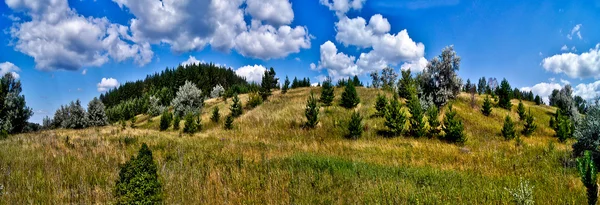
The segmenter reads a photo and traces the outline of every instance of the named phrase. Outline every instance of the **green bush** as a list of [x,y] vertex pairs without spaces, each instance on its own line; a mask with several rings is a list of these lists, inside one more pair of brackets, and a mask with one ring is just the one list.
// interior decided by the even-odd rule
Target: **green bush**
[[213,109],[211,117],[211,121],[215,122],[213,123],[218,123],[220,121],[220,117],[219,108],[215,106]]
[[229,130],[233,129],[233,117],[230,115],[229,114],[226,118],[224,126],[225,129]]
[[443,130],[445,133],[444,139],[450,142],[458,143],[461,144],[467,141],[466,137],[464,133],[464,127],[461,120],[457,117],[457,113],[452,107],[452,105],[449,105],[449,108],[444,118],[444,123]]
[[161,115],[160,124],[160,130],[162,131],[167,130],[170,126],[172,119],[172,114],[170,112],[166,111]]
[[439,120],[438,119],[439,112],[437,107],[435,106],[430,106],[428,110],[427,111],[428,120],[429,128],[429,136],[430,138],[437,137],[440,132],[439,128],[440,124]]
[[381,94],[378,94],[376,100],[375,109],[376,107],[376,113],[375,115],[380,117],[384,117],[385,115],[388,102],[386,96]]
[[556,136],[559,140],[560,142],[564,142],[569,138],[573,137],[574,131],[574,125],[571,121],[567,115],[563,115],[561,110],[559,109],[558,109],[555,114],[554,118],[551,118],[550,122],[550,126],[555,130]]
[[393,98],[393,99],[387,107],[387,111],[385,117],[386,120],[384,124],[388,129],[390,133],[391,134],[396,135],[400,135],[404,133],[405,129],[405,125],[407,118],[405,114],[401,109],[401,107],[400,103],[397,98]]
[[514,125],[514,123],[508,114],[505,118],[504,124],[501,131],[502,135],[506,140],[510,140],[515,138],[516,137],[516,133]]
[[190,113],[185,116],[185,122],[183,130],[184,133],[192,134],[200,130],[201,129],[199,119],[200,118]]
[[481,111],[484,114],[482,115],[489,116],[491,114],[492,110],[492,104],[490,99],[489,96],[486,95],[486,97],[484,99],[483,105]]
[[253,92],[249,94],[249,98],[246,107],[247,105],[248,109],[253,109],[253,108],[257,107],[263,103],[263,99],[259,93],[257,92]]
[[523,101],[519,101],[519,103],[517,108],[517,112],[519,116],[520,121],[521,120],[524,120],[526,116],[525,108],[522,102]]
[[589,151],[585,151],[583,156],[577,159],[577,167],[582,181],[587,190],[588,204],[591,205],[595,205],[598,199],[598,194],[597,173],[597,169],[592,158],[592,153],[588,150]]
[[180,129],[180,125],[181,117],[179,115],[175,115],[175,116],[173,120],[173,130],[178,130]]
[[344,92],[342,94],[340,104],[343,107],[348,109],[356,107],[360,102],[360,100],[358,96],[354,85],[352,84],[354,83],[347,83],[345,86]]
[[529,181],[521,179],[519,181],[519,186],[515,189],[507,189],[513,198],[513,202],[514,202],[518,205],[533,205],[534,203],[533,196],[533,192],[534,186],[530,185]]
[[305,110],[305,115],[307,119],[306,126],[306,127],[310,128],[314,128],[318,123],[318,120],[319,108],[317,104],[317,100],[312,91],[307,101],[307,104]]
[[363,132],[362,118],[359,113],[355,111],[355,112],[352,113],[348,126],[349,133],[347,136],[347,138],[353,139],[357,139],[361,137]]
[[0,140],[3,140],[8,138],[8,132],[5,130],[0,130]]
[[139,151],[137,157],[132,156],[131,159],[120,167],[119,177],[116,182],[114,191],[116,200],[116,204],[158,204],[162,203],[162,187],[157,174],[157,166],[153,159],[152,152],[144,142]]

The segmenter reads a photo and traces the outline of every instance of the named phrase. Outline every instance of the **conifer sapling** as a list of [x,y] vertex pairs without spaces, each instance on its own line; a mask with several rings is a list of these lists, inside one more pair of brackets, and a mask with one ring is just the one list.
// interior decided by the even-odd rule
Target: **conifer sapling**
[[309,128],[313,128],[318,124],[318,120],[319,108],[317,104],[317,100],[313,93],[311,91],[311,95],[309,96],[305,110],[305,115],[307,119],[306,126]]
[[349,133],[348,138],[352,139],[356,139],[360,138],[363,132],[362,118],[358,112],[354,111],[351,116],[348,127],[349,131]]
[[504,124],[502,129],[501,131],[502,135],[506,140],[510,140],[515,138],[516,137],[516,133],[514,125],[514,123],[508,114],[505,118]]

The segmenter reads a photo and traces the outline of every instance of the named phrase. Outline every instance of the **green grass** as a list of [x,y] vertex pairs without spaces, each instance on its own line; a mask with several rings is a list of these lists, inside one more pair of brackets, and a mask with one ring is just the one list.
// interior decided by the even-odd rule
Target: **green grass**
[[[524,102],[534,115],[539,129],[530,137],[521,136],[524,145],[519,145],[514,141],[506,141],[499,135],[503,120],[508,111],[495,107],[490,117],[483,116],[478,108],[470,108],[470,96],[463,94],[455,101],[454,106],[464,123],[468,140],[463,147],[435,139],[406,137],[384,138],[376,132],[385,129],[382,118],[370,117],[375,113],[374,104],[378,90],[357,88],[362,103],[354,109],[364,117],[365,131],[362,138],[355,140],[345,140],[346,125],[352,112],[337,106],[342,89],[336,88],[335,106],[321,108],[320,122],[315,129],[304,129],[304,108],[310,89],[319,94],[320,88],[291,89],[285,96],[276,91],[268,102],[252,110],[244,110],[244,115],[234,121],[234,130],[223,130],[224,117],[218,125],[209,120],[212,107],[219,106],[222,117],[228,115],[231,101],[208,100],[203,111],[203,130],[193,135],[183,134],[179,131],[158,132],[159,116],[148,122],[145,116],[138,116],[137,129],[111,126],[81,130],[56,130],[12,136],[0,142],[0,184],[5,187],[0,196],[0,204],[48,203],[53,204],[76,203],[109,203],[113,201],[112,190],[118,174],[118,165],[135,155],[142,143],[147,143],[153,151],[165,195],[165,202],[171,204],[423,204],[511,204],[511,198],[506,188],[517,187],[520,178],[529,180],[534,187],[534,200],[539,204],[585,204],[585,190],[577,175],[571,155],[570,141],[565,144],[558,143],[547,123],[554,108]],[[242,102],[246,103],[247,95],[240,95]],[[517,120],[514,106],[511,116]],[[522,122],[517,122],[518,132],[522,127]],[[477,96],[479,106],[483,98]]]

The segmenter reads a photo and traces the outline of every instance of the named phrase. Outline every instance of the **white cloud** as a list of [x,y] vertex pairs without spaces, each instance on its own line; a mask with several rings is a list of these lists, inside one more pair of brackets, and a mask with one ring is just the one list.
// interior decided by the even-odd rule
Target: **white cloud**
[[102,78],[100,83],[97,84],[97,88],[98,92],[104,92],[108,91],[108,90],[116,87],[120,85],[119,84],[117,80],[113,78]]
[[338,53],[337,47],[329,40],[320,46],[320,59],[319,63],[318,68],[327,68],[330,76],[335,79],[338,79],[347,76],[357,75],[360,74],[360,71],[355,63],[355,57],[347,55],[343,53]]
[[279,58],[284,57],[292,53],[298,53],[303,48],[305,49],[310,48],[310,37],[306,28],[307,27],[297,26],[294,28],[287,26],[280,26],[278,29],[270,25],[262,25],[257,21],[253,21],[249,31],[244,31],[237,36],[235,40],[235,49],[242,55],[248,57],[253,57],[263,59]]
[[560,50],[563,51],[567,51],[570,49],[566,46],[568,45],[563,45]]
[[275,25],[288,25],[292,22],[294,18],[294,14],[292,8],[292,4],[287,0],[247,0],[246,4],[247,4],[246,12],[250,14],[254,19],[265,21],[270,24]]
[[580,30],[582,26],[582,24],[578,24],[571,30],[570,34],[567,34],[567,38],[570,39],[571,39],[576,35],[579,39],[583,39],[582,38]]
[[301,62],[301,59],[298,57],[294,58],[296,61]]
[[416,61],[413,61],[407,62],[401,65],[401,70],[405,70],[409,69],[414,72],[422,72],[425,68],[429,62],[423,57]]
[[576,95],[580,96],[584,99],[587,100],[591,100],[595,99],[600,96],[600,81],[596,81],[588,84],[584,84],[582,83],[577,85],[574,89],[574,90],[573,94]]
[[241,67],[236,70],[235,73],[240,76],[245,77],[248,82],[253,82],[260,83],[264,74],[264,71],[267,69],[263,66],[262,65],[258,65],[250,66],[252,65],[247,65],[242,67]]
[[21,71],[19,67],[10,62],[3,62],[5,63],[0,63],[0,77],[5,75],[7,73],[11,73],[15,79],[19,79],[20,77],[20,75],[16,72],[20,72]]
[[576,52],[577,50],[575,46],[574,45],[571,49],[571,51],[572,51]]
[[361,10],[363,5],[366,1],[367,0],[320,0],[320,4],[327,6],[331,11],[335,11],[336,15],[339,17],[343,16],[350,10]]
[[138,65],[144,65],[151,61],[153,54],[148,43],[129,43],[124,40],[130,40],[128,27],[117,24],[110,23],[107,18],[84,17],[69,7],[67,0],[45,0],[39,1],[17,0],[9,0],[5,3],[14,11],[22,12],[29,17],[28,21],[13,24],[9,32],[14,41],[14,45],[16,50],[32,57],[36,63],[36,68],[42,70],[54,70],[58,69],[69,70],[77,70],[83,67],[100,66],[106,63],[111,58],[118,62],[132,58]]
[[310,65],[309,65],[311,70],[317,70],[318,69],[316,65],[314,63],[310,63]]
[[552,82],[550,83],[543,82],[537,84],[532,87],[523,87],[519,90],[529,92],[527,91],[532,91],[534,95],[539,95],[547,104],[549,101],[549,97],[552,93],[553,90],[556,89],[560,90],[562,87],[560,84]]
[[570,82],[568,80],[560,79],[560,82],[564,85],[570,84]]
[[570,77],[575,78],[585,78],[592,77],[596,78],[600,77],[600,44],[598,44],[587,52],[585,52],[580,54],[568,53],[559,54],[543,59],[542,63],[541,63],[545,70],[550,71],[556,73],[564,73]]
[[204,61],[200,61],[195,58],[195,57],[190,55],[188,59],[180,64],[184,66],[195,64],[204,63]]
[[87,69],[85,69],[82,71],[82,75],[86,75],[87,73]]

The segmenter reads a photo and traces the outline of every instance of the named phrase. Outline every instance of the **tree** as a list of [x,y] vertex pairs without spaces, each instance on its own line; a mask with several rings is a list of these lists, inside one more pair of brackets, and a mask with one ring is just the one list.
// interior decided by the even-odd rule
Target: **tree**
[[211,117],[211,121],[215,122],[213,123],[218,123],[220,120],[219,108],[216,105],[213,109]]
[[421,106],[420,100],[419,99],[416,93],[416,91],[412,91],[412,92],[409,98],[408,107],[410,111],[411,116],[410,120],[411,130],[411,135],[418,138],[426,135],[426,131],[425,126],[426,123],[424,119],[424,112]]
[[370,76],[372,80],[372,87],[375,88],[380,88],[381,86],[381,80],[377,71],[372,71],[374,72],[370,73]]
[[388,103],[386,96],[381,94],[378,94],[376,99],[376,103],[375,105],[376,111],[377,111],[375,115],[380,117],[384,117],[387,111],[387,107]]
[[398,82],[398,95],[403,98],[408,99],[411,97],[411,93],[417,93],[416,89],[415,80],[412,78],[410,69],[405,69],[407,70],[401,70],[401,78]]
[[176,96],[171,103],[174,110],[174,115],[183,116],[187,115],[187,114],[191,113],[195,115],[200,113],[204,103],[204,99],[202,95],[202,91],[195,86],[192,82],[186,81],[184,85],[180,87],[176,94]]
[[248,100],[247,105],[246,103],[247,108],[252,109],[256,107],[257,107],[263,103],[263,98],[257,92],[253,92],[248,95]]
[[282,91],[280,91],[284,94],[287,93],[288,90],[290,85],[290,82],[287,75],[286,76],[283,87],[282,86]]
[[590,151],[585,151],[582,157],[577,159],[577,167],[582,181],[587,190],[588,205],[595,205],[598,200],[598,193],[597,174],[598,172]]
[[354,86],[352,83],[347,83],[341,97],[340,105],[348,109],[356,107],[360,102],[358,95]]
[[226,118],[224,126],[225,129],[229,130],[233,129],[233,116],[229,115]]
[[388,128],[390,133],[397,136],[403,134],[406,129],[405,130],[406,117],[405,113],[401,110],[401,106],[400,103],[397,98],[393,98],[388,106],[386,110],[387,110],[385,117],[386,120],[384,124]]
[[363,84],[362,83],[359,79],[357,75],[355,75],[352,80],[352,83],[356,86],[363,87]]
[[275,77],[276,73],[272,67],[268,70],[265,70],[264,74],[262,78],[260,91],[259,92],[264,101],[266,101],[271,94],[271,89],[276,88],[278,83],[278,78]]
[[46,115],[43,119],[42,124],[42,129],[51,129],[53,128],[53,124],[54,124],[52,119],[51,119],[47,116]]
[[444,139],[450,142],[452,142],[462,144],[467,140],[465,135],[464,132],[464,127],[461,120],[458,118],[457,113],[454,109],[453,111],[452,105],[450,105],[448,110],[445,115],[444,120],[443,130],[445,134]]
[[549,99],[551,106],[556,106],[562,113],[560,114],[566,115],[572,122],[576,122],[579,120],[580,114],[573,98],[573,91],[571,85],[565,85],[562,89],[553,91]]
[[66,119],[65,128],[76,129],[82,129],[87,127],[88,125],[87,119],[87,114],[85,110],[81,105],[81,103],[79,99],[78,98],[75,102],[71,101],[70,105],[68,107],[68,114]]
[[453,46],[450,46],[443,49],[441,54],[437,57],[433,58],[427,65],[422,74],[422,78],[421,87],[425,95],[429,95],[433,97],[433,101],[436,106],[440,107],[445,104],[450,100],[456,98],[460,91],[461,81],[456,72],[459,71],[461,58],[455,53]]
[[159,98],[154,96],[150,96],[149,99],[149,104],[147,114],[153,117],[160,115],[164,110],[165,109],[164,107],[160,105],[160,100]]
[[541,105],[542,103],[542,101],[540,97],[538,96],[540,95],[536,95],[534,100],[536,105]]
[[172,119],[172,114],[167,110],[161,115],[160,124],[160,130],[162,131],[167,130],[170,126]]
[[397,72],[396,74],[394,70],[394,69],[390,67],[387,67],[383,69],[382,72],[380,79],[381,84],[383,89],[386,90],[393,90],[394,86],[394,82],[395,83],[398,76]]
[[485,77],[483,77],[479,79],[477,90],[479,95],[484,94],[486,90],[486,81]]
[[190,113],[185,116],[185,122],[183,130],[184,133],[192,134],[200,130],[201,130],[200,119],[199,115],[197,118],[195,115],[194,115]]
[[126,163],[120,166],[119,177],[116,182],[114,191],[116,200],[116,204],[158,204],[162,203],[162,187],[157,172],[157,166],[153,159],[152,152],[145,143],[143,143],[138,153],[137,157],[132,156]]
[[537,126],[534,121],[534,118],[532,114],[531,113],[531,109],[530,109],[528,114],[525,117],[525,121],[524,128],[522,132],[525,136],[529,136],[536,130]]
[[488,116],[491,114],[492,110],[492,104],[490,99],[488,95],[486,95],[486,97],[484,99],[483,105],[481,110],[483,114],[483,115]]
[[88,105],[88,109],[87,113],[89,126],[104,126],[108,124],[107,115],[106,117],[105,108],[104,104],[97,98],[95,96],[92,101],[90,101]]
[[306,127],[310,128],[314,128],[318,123],[319,107],[318,107],[316,98],[312,92],[311,91],[311,95],[309,96],[305,110],[305,115],[307,119],[306,126]]
[[470,79],[467,79],[467,83],[466,81],[464,88],[464,92],[468,92],[470,91],[472,86],[471,83]]
[[600,143],[600,104],[594,104],[589,107],[587,113],[580,123],[577,124],[574,134],[574,137],[578,140],[572,146],[574,156],[581,156],[587,150],[591,151],[594,161],[596,161],[596,165],[600,165],[600,147],[598,146]]
[[575,127],[573,123],[569,118],[568,116],[562,114],[562,113],[561,109],[558,109],[555,114],[554,118],[550,118],[550,126],[555,130],[555,134],[557,138],[558,138],[560,142],[564,142],[569,138],[573,137]]
[[358,112],[354,111],[351,116],[348,126],[349,134],[346,136],[351,139],[356,139],[360,138],[363,132],[362,118]]
[[20,95],[22,90],[21,86],[21,82],[14,77],[12,73],[9,72],[0,78],[0,133],[3,130],[10,134],[18,133],[22,132],[27,125],[27,121],[33,114],[32,109],[26,106],[26,103],[24,95]]
[[330,106],[332,103],[334,99],[334,88],[330,77],[327,77],[325,81],[323,81],[322,88],[321,97],[320,95],[320,100],[324,105],[325,106]]
[[437,107],[435,106],[430,106],[428,110],[427,111],[428,121],[429,127],[430,125],[429,133],[428,133],[430,138],[437,137],[437,136],[440,132],[439,128],[440,124],[440,123],[438,119],[439,112]]
[[512,105],[510,101],[512,97],[512,92],[511,87],[507,80],[505,79],[503,79],[501,83],[500,87],[497,91],[497,94],[499,98],[498,105],[500,107],[509,110],[511,110]]
[[180,128],[181,116],[177,115],[175,115],[173,119],[173,123],[172,121],[173,126],[173,130],[174,130],[178,131]]
[[230,106],[231,116],[233,117],[237,117],[241,116],[243,111],[242,109],[242,105],[239,98],[237,94],[235,94],[232,101],[233,101],[231,107]]
[[526,116],[525,109],[524,105],[520,99],[517,109],[517,112],[519,116],[520,121],[521,120],[524,120]]
[[585,114],[587,109],[587,102],[580,96],[574,96],[573,100],[575,105],[577,109],[580,114]]
[[219,84],[218,84],[211,90],[210,97],[213,98],[217,98],[221,96],[225,91],[225,89]]
[[504,124],[501,131],[502,135],[506,140],[510,140],[515,138],[516,137],[516,133],[514,125],[514,123],[508,114],[505,118]]

